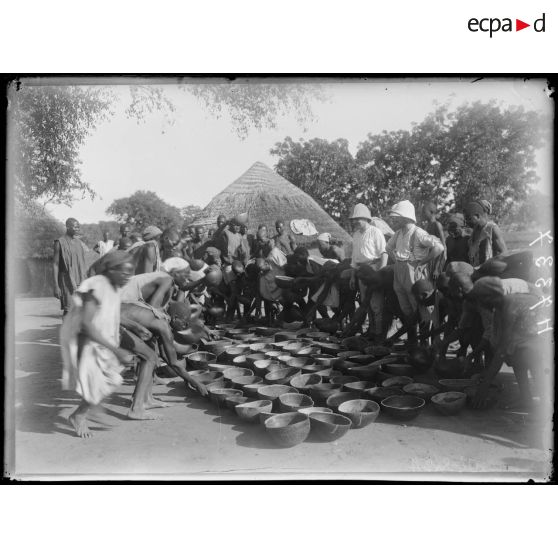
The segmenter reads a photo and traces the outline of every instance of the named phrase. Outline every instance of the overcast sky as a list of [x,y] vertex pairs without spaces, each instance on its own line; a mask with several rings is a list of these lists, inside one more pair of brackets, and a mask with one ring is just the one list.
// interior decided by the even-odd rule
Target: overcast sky
[[[310,139],[316,137],[332,140],[346,137],[354,154],[368,133],[377,133],[383,130],[409,129],[412,122],[420,122],[434,107],[434,102],[452,101],[453,107],[467,101],[496,99],[506,105],[523,105],[526,109],[539,111],[550,120],[553,110],[543,81],[501,80],[485,80],[474,83],[443,78],[439,80],[359,81],[341,81],[325,83],[324,88],[329,97],[327,102],[313,102],[314,120],[305,132],[292,115],[279,119],[277,128],[260,132],[253,130],[245,140],[239,139],[226,115],[218,119],[203,108],[197,99],[173,85],[165,86],[166,93],[178,107],[171,126],[162,113],[149,114],[144,124],[126,117],[124,113],[129,98],[127,86],[118,87],[120,100],[114,107],[115,113],[109,122],[102,123],[86,142],[81,153],[83,177],[98,194],[98,199],[78,201],[71,207],[50,205],[49,210],[62,221],[71,215],[82,222],[95,222],[112,218],[104,212],[114,199],[127,196],[140,189],[153,190],[166,201],[178,207],[195,204],[203,207],[219,192],[236,179],[256,161],[261,161],[272,167],[277,160],[269,154],[270,147],[287,137]],[[550,191],[551,187],[551,142],[538,155],[539,190]]]

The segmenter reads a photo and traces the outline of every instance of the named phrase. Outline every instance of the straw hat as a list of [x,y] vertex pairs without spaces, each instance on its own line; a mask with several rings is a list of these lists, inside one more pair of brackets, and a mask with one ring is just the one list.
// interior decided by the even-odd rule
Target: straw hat
[[403,200],[392,207],[390,211],[390,216],[397,216],[405,218],[411,220],[416,223],[415,209],[413,204],[408,200]]
[[371,214],[368,208],[364,204],[358,203],[354,207],[352,214],[348,219],[365,219],[371,222],[372,218]]

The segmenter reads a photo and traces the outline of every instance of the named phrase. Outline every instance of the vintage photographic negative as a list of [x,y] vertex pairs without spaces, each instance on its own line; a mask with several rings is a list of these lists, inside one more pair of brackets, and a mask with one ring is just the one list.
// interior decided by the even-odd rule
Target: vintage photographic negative
[[553,448],[554,375],[552,161],[554,107],[549,86],[543,79],[401,78],[123,78],[29,77],[8,85],[6,411],[7,475],[17,479],[318,479],[496,481],[549,480]]

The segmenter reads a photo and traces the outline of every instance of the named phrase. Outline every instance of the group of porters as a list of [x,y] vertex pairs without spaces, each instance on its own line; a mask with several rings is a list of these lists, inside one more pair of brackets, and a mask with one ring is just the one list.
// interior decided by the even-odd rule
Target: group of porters
[[408,346],[423,345],[440,358],[452,344],[459,343],[458,354],[467,357],[467,370],[482,370],[474,406],[484,406],[490,385],[505,361],[512,366],[519,386],[522,405],[533,402],[528,373],[536,380],[542,378],[544,366],[538,356],[547,336],[537,334],[542,291],[531,282],[533,255],[528,251],[509,253],[498,226],[490,219],[491,206],[484,200],[470,202],[463,213],[451,214],[447,220],[447,235],[438,220],[435,204],[423,204],[424,228],[418,226],[413,204],[406,199],[394,205],[388,214],[391,227],[378,228],[366,205],[356,204],[350,218],[353,231],[351,258],[345,258],[344,249],[327,233],[318,234],[316,256],[298,242],[279,220],[276,224],[276,235],[270,238],[266,226],[260,224],[254,237],[248,234],[247,214],[218,218],[216,229],[205,232],[200,227],[182,231],[147,226],[139,236],[123,225],[118,242],[105,237],[96,248],[102,256],[86,270],[83,244],[79,239],[79,223],[74,219],[67,220],[67,234],[55,242],[55,295],[60,299],[64,317],[61,333],[65,387],[76,389],[84,401],[69,419],[79,435],[88,438],[87,418],[120,383],[123,367],[134,365],[138,376],[129,414],[130,418],[144,420],[158,417],[150,409],[166,405],[152,396],[152,382],[165,381],[154,374],[161,358],[172,371],[204,394],[207,388],[188,373],[182,357],[216,336],[212,326],[221,321],[287,325],[294,328],[312,326],[341,338],[360,334],[371,345],[388,345],[405,335]]

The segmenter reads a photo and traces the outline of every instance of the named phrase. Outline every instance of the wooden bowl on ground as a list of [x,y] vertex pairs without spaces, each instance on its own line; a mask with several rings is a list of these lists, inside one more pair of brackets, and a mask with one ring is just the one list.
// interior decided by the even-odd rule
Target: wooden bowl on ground
[[344,384],[343,389],[358,396],[362,394],[367,390],[376,387],[376,384],[372,382],[362,381],[358,381],[356,382],[351,382]]
[[310,387],[321,383],[322,379],[319,375],[315,374],[301,374],[297,375],[290,380],[290,385],[298,390],[302,393],[307,393]]
[[340,438],[348,432],[352,426],[352,420],[344,415],[332,413],[322,413],[318,412],[309,414],[309,418],[311,426],[311,430],[315,433],[317,437],[323,441],[329,442],[334,441]]
[[279,397],[281,395],[288,393],[298,393],[298,391],[293,387],[286,385],[269,385],[260,387],[257,391],[258,398],[264,400],[271,400],[278,409],[278,404],[276,401]]
[[236,414],[243,420],[249,422],[258,422],[260,413],[269,413],[272,408],[272,402],[268,400],[256,400],[240,404],[235,407]]
[[223,375],[226,380],[231,381],[235,378],[241,377],[254,376],[253,371],[247,368],[233,367],[228,367],[223,371]]
[[440,390],[436,387],[432,385],[423,383],[411,383],[403,386],[403,391],[405,394],[412,395],[419,397],[423,399],[427,402],[431,400],[432,396],[436,395]]
[[434,408],[440,413],[447,416],[456,415],[464,408],[467,400],[467,395],[463,392],[454,392],[450,391],[450,392],[439,393],[432,396],[431,401]]
[[265,381],[271,384],[285,385],[289,384],[290,380],[296,376],[301,374],[300,373],[299,369],[291,367],[285,367],[273,370],[265,375]]
[[251,376],[246,376],[236,377],[231,380],[234,389],[238,389],[243,391],[245,395],[249,396],[253,393],[249,391],[251,390],[245,391],[246,386],[256,385],[260,387],[264,384],[262,378],[253,375]]
[[304,373],[317,373],[323,370],[329,368],[325,366],[318,364],[310,364],[301,367],[301,371]]
[[209,386],[208,388],[209,396],[210,400],[216,405],[224,405],[225,400],[226,398],[234,395],[238,396],[242,396],[243,392],[240,390],[228,388],[215,387]]
[[283,351],[274,349],[269,351],[265,353],[265,358],[270,359],[277,360],[279,357],[284,356],[291,356],[290,353]]
[[374,422],[377,418],[380,412],[380,406],[375,402],[368,399],[353,399],[340,404],[338,408],[339,413],[349,418],[352,422],[352,428],[361,428]]
[[236,405],[252,401],[252,399],[242,395],[233,395],[225,398],[225,406],[229,409],[234,411]]
[[296,340],[297,336],[296,332],[294,332],[282,330],[273,335],[275,344],[287,341],[288,342],[293,341],[291,340]]
[[286,365],[294,367],[301,368],[304,366],[306,366],[314,364],[314,362],[312,358],[308,357],[295,357],[286,361]]
[[225,380],[223,372],[206,371],[202,370],[196,371],[190,371],[189,375],[204,385],[208,385],[215,382],[221,382],[224,386]]
[[363,393],[364,397],[369,398],[379,404],[388,397],[396,395],[403,395],[404,393],[401,388],[397,387],[376,387],[367,390]]
[[341,393],[343,388],[339,386],[332,385],[331,383],[321,383],[310,386],[309,393],[312,399],[317,403],[325,403],[330,396],[335,395]]
[[278,363],[271,359],[261,359],[263,360],[258,360],[253,363],[254,374],[262,378],[270,371],[269,367]]
[[351,362],[355,363],[356,366],[365,366],[374,362],[379,358],[373,355],[367,355],[359,354],[346,358]]
[[315,407],[313,406],[311,407],[300,408],[296,411],[298,412],[305,415],[305,416],[309,416],[310,414],[315,412],[326,413],[333,413],[332,409],[331,409],[327,407]]
[[215,371],[223,373],[224,371],[225,370],[230,368],[233,367],[229,364],[210,363],[208,367],[208,371],[212,371],[213,372]]
[[286,393],[279,396],[278,400],[279,410],[282,412],[293,412],[297,411],[302,408],[313,407],[314,403],[311,397],[303,394],[297,393]]
[[382,387],[399,387],[402,389],[405,385],[413,383],[414,381],[412,377],[402,376],[396,376],[391,378],[387,379],[382,382]]
[[271,438],[278,446],[287,448],[295,446],[301,443],[308,437],[311,428],[309,418],[297,412],[284,413],[273,416],[267,419],[264,424],[267,432]]
[[327,407],[331,408],[334,412],[338,412],[339,405],[345,402],[357,399],[359,399],[358,395],[348,392],[343,392],[329,396],[326,402]]
[[265,353],[273,349],[273,345],[270,343],[256,342],[258,343],[253,343],[249,345],[250,351],[253,353]]
[[271,417],[274,416],[281,414],[282,413],[262,411],[258,416],[258,420],[261,425],[264,425],[266,420]]
[[210,352],[201,351],[199,352],[189,354],[186,358],[189,366],[194,370],[208,370],[210,364],[216,362],[216,356]]
[[343,347],[339,344],[335,343],[323,343],[321,342],[313,344],[321,349],[322,354],[326,354],[334,356],[337,356],[339,352],[343,351]]
[[254,370],[254,363],[259,360],[270,360],[265,358],[265,353],[261,352],[260,353],[256,353],[248,354],[245,356],[247,366],[253,370]]
[[417,417],[425,406],[425,400],[421,398],[410,395],[395,395],[384,399],[381,403],[382,407],[388,415],[398,420],[411,420]]

